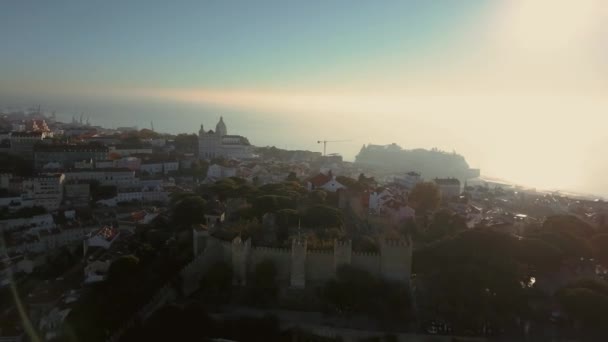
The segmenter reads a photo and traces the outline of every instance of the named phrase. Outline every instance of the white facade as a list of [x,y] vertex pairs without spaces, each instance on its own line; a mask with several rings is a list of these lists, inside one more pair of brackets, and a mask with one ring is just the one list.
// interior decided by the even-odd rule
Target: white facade
[[332,179],[320,187],[321,188],[327,191],[331,192],[335,192],[339,190],[340,189],[346,189],[346,186],[345,186],[337,181],[336,182],[335,175]]
[[410,190],[414,188],[416,184],[417,184],[422,181],[420,174],[415,172],[408,172],[406,174],[394,177],[394,181],[398,184],[403,186],[407,189]]
[[390,200],[395,198],[394,197],[391,191],[385,188],[381,191],[377,190],[370,193],[369,196],[369,209],[376,212],[381,212],[384,208],[384,204]]
[[179,167],[179,162],[177,161],[172,161],[170,162],[164,162],[163,165],[163,170],[164,174],[167,174],[174,171],[178,171]]
[[149,142],[152,146],[158,147],[162,147],[166,145],[166,139],[164,138],[157,138],[155,139],[150,139]]
[[85,240],[84,245],[87,247],[101,247],[105,249],[109,249],[112,244],[120,235],[120,231],[116,228],[109,226],[107,226],[90,233],[88,238]]
[[237,169],[235,168],[229,167],[225,167],[218,164],[212,164],[214,165],[209,166],[207,172],[207,178],[211,180],[217,180],[236,176],[237,174]]
[[[113,161],[113,165],[109,167],[120,168],[126,168],[133,171],[134,170],[138,170],[140,169],[141,161],[139,158],[135,157],[123,157],[123,158]],[[98,168],[103,168],[100,166],[98,166]]]
[[22,194],[17,196],[3,197],[0,198],[0,207],[7,208],[11,211],[20,209],[26,207],[30,207],[34,206],[34,201],[32,198],[28,198]]
[[158,162],[160,163],[142,163],[139,169],[141,173],[145,172],[151,175],[160,174],[164,173],[163,172],[163,163]]
[[118,189],[116,200],[116,202],[120,203],[123,202],[142,201],[143,199],[142,193],[140,189]]
[[199,158],[207,160],[220,157],[226,158],[243,159],[247,159],[252,157],[251,145],[246,137],[235,135],[228,135],[226,126],[222,117],[216,126],[215,132],[212,130],[205,132],[202,124],[199,131]]
[[103,185],[113,185],[117,186],[122,185],[131,185],[137,181],[133,171],[116,169],[118,170],[83,170],[68,172],[65,173],[66,181],[72,182],[81,181],[97,181]]
[[[81,241],[91,232],[92,228],[73,228],[61,230],[59,229],[45,230],[40,230],[34,233],[38,240],[35,241],[17,245],[0,247],[0,252],[14,253],[15,252],[33,252],[37,253],[49,251],[69,244],[74,242]],[[5,247],[5,251],[1,249]]]
[[165,191],[160,187],[148,187],[126,188],[119,188],[117,192],[117,196],[111,199],[101,200],[97,202],[98,204],[112,207],[117,205],[118,203],[129,202],[160,202],[167,203],[169,200],[169,193]]
[[112,154],[116,154],[124,157],[125,156],[129,156],[133,154],[152,154],[152,148],[136,148],[124,147],[110,146],[109,151]]
[[103,169],[112,168],[115,166],[114,163],[114,161],[110,160],[104,160],[102,161],[96,161],[95,164],[95,168],[99,169]]
[[441,197],[445,200],[460,196],[461,192],[461,184],[459,180],[454,178],[447,178],[443,179],[435,179],[434,181],[437,185],[441,193]]
[[32,217],[28,218],[21,218],[5,220],[0,220],[0,232],[28,227],[31,228],[50,229],[55,227],[55,223],[51,214],[44,214],[40,215],[36,215]]
[[41,206],[50,211],[57,210],[59,207],[63,198],[63,186],[65,179],[64,173],[51,176],[43,176],[24,179],[22,183],[22,191],[25,199],[33,199],[34,205]]
[[4,173],[0,174],[0,188],[4,189],[8,189],[9,187],[11,178],[13,178],[13,175],[9,173]]
[[93,160],[85,160],[83,161],[78,161],[74,162],[74,168],[77,169],[92,169],[94,168],[94,164]]

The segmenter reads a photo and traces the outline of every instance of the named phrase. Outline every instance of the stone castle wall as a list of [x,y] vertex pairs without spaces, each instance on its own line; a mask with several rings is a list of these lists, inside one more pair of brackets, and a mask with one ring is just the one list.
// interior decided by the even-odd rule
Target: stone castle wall
[[278,280],[282,283],[289,283],[291,264],[291,249],[287,249],[263,247],[254,247],[252,249],[248,269],[248,273],[253,273],[257,264],[266,260],[272,260],[276,267]]
[[334,268],[334,256],[332,251],[314,250],[308,250],[306,257],[306,278],[309,283],[320,283],[329,280],[335,275]]
[[352,266],[366,271],[376,276],[380,276],[380,272],[381,266],[380,264],[381,260],[379,253],[352,253],[352,260],[351,264]]
[[333,250],[308,250],[305,241],[292,241],[292,248],[276,248],[252,246],[250,240],[242,241],[239,236],[231,242],[223,241],[211,236],[205,232],[194,232],[194,247],[197,262],[187,269],[190,277],[194,274],[198,274],[193,281],[183,281],[195,286],[201,277],[211,265],[219,261],[223,261],[231,265],[233,270],[233,284],[238,285],[246,285],[248,277],[252,274],[259,263],[266,260],[271,260],[276,266],[279,280],[282,285],[298,288],[325,282],[335,276],[337,269],[342,265],[350,265],[390,280],[408,283],[411,273],[412,245],[410,240],[381,240],[380,245],[380,253],[356,253],[352,251],[352,241],[335,241]]

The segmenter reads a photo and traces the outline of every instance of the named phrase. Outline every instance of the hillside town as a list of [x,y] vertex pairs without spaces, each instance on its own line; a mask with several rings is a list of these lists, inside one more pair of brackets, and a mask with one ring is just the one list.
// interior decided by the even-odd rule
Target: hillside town
[[[592,340],[605,333],[608,310],[608,204],[600,198],[579,198],[483,179],[478,169],[470,169],[462,156],[436,150],[405,150],[396,145],[365,145],[355,162],[344,161],[340,155],[257,146],[254,141],[230,131],[230,118],[217,117],[213,129],[205,122],[198,131],[172,135],[135,127],[103,128],[80,116],[66,123],[36,108],[0,114],[0,294],[0,341],[68,341],[203,340],[218,338],[240,341],[254,335],[262,340],[347,341],[453,341],[517,340],[548,341],[584,335]],[[384,163],[383,158],[395,159],[395,165]]]

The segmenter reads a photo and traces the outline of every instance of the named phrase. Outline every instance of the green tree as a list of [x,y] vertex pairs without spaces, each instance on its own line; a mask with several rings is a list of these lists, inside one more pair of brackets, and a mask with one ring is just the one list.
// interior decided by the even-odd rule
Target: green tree
[[415,209],[419,212],[423,214],[437,209],[440,203],[441,197],[439,189],[435,183],[431,182],[422,182],[417,184],[412,190],[409,195],[409,201]]
[[395,320],[399,325],[403,324],[403,319],[408,318],[410,313],[410,300],[407,287],[400,284],[390,283],[367,272],[350,266],[345,265],[338,268],[337,273],[335,278],[328,281],[322,288],[320,292],[320,297],[328,306],[333,311],[340,313],[362,313],[371,315],[385,322],[388,320]]
[[376,240],[372,237],[367,235],[357,236],[353,241],[353,250],[359,252],[375,253],[379,252],[379,248]]
[[569,286],[560,290],[556,294],[556,298],[571,319],[576,323],[587,329],[600,330],[605,334],[608,329],[608,285],[605,281],[597,280],[583,280]]
[[204,213],[206,201],[198,195],[187,195],[189,196],[184,196],[176,201],[173,208],[172,220],[178,229],[189,229],[192,225],[206,222]]
[[539,273],[544,274],[558,270],[561,265],[562,257],[562,253],[560,249],[553,245],[542,240],[534,238],[526,238],[528,239],[523,239],[518,243],[519,255],[520,260]]
[[294,172],[290,172],[287,177],[286,180],[289,181],[297,182],[300,180],[297,177],[296,173]]
[[366,189],[367,185],[358,181],[355,179],[349,177],[343,176],[336,176],[336,181],[344,185],[348,189],[352,191],[362,191]]
[[300,220],[299,214],[296,210],[292,209],[281,209],[276,212],[276,221],[278,228],[276,233],[276,237],[278,241],[282,242],[287,240],[289,232],[289,227],[294,227],[299,224]]
[[232,279],[232,267],[227,262],[220,261],[211,266],[207,273],[202,278],[200,282],[200,290],[205,296],[207,302],[211,301],[219,303],[224,302],[229,299],[231,291]]
[[252,207],[257,217],[261,218],[264,214],[269,213],[273,213],[283,209],[295,209],[295,204],[292,198],[286,196],[270,195],[264,195],[258,197],[254,199],[252,203]]
[[591,237],[590,243],[592,247],[597,258],[604,264],[608,264],[608,234],[599,234]]
[[176,151],[184,153],[194,153],[198,151],[198,138],[196,134],[178,134],[174,139]]
[[139,260],[135,255],[126,255],[128,256],[123,256],[113,261],[108,270],[107,278],[109,283],[114,284],[120,284],[131,277],[136,269],[138,268]]
[[427,241],[434,241],[465,230],[468,228],[465,219],[461,216],[454,213],[446,209],[435,212],[432,221],[427,228],[425,234]]
[[312,203],[317,204],[322,204],[326,202],[327,196],[327,192],[323,190],[315,190],[310,193],[310,199]]
[[342,214],[338,209],[331,207],[323,205],[314,205],[314,206],[307,208],[305,212],[302,220],[304,224],[310,227],[320,227],[324,228],[333,227],[341,227],[343,224]]
[[257,264],[251,279],[250,287],[249,300],[256,305],[266,306],[275,302],[278,294],[278,283],[277,279],[278,271],[275,263],[271,259],[266,259]]
[[519,245],[521,240],[511,235],[486,229],[475,229],[462,232],[435,242],[424,248],[414,252],[414,273],[425,280],[428,302],[421,310],[434,317],[441,316],[453,323],[455,331],[462,331],[466,329],[479,329],[481,322],[489,322],[495,327],[505,328],[511,324],[513,317],[521,317],[527,315],[529,311],[526,298],[529,289],[521,284],[528,283],[531,273],[521,257]]
[[569,215],[555,215],[547,218],[544,222],[542,228],[545,231],[557,232],[570,234],[574,236],[582,237],[587,238],[592,236],[595,232],[594,228],[582,220],[575,216]]
[[117,196],[117,190],[116,186],[102,185],[97,181],[93,180],[90,184],[90,191],[91,197],[94,202],[104,199],[109,199]]

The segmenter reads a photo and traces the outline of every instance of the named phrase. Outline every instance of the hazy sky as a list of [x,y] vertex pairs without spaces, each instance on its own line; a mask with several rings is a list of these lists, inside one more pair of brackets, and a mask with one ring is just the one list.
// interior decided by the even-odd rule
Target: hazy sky
[[482,173],[532,185],[608,194],[608,0],[493,0],[297,1],[34,1],[22,0],[0,2],[0,106],[26,103],[82,111],[95,107],[93,122],[128,124],[135,117],[146,122],[146,114],[170,131],[195,131],[198,123],[215,124],[218,113],[223,114],[232,132],[248,135],[254,144],[318,149],[317,138],[352,139],[350,143],[330,145],[330,150],[352,158],[363,143],[398,143],[405,147],[438,147],[463,153],[472,166],[482,168]]

